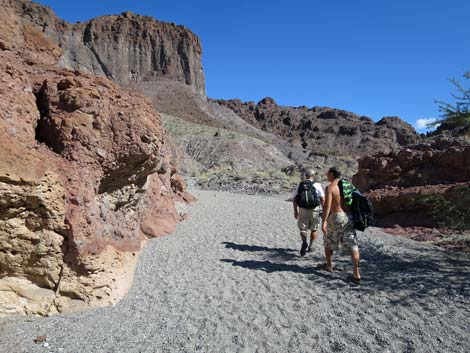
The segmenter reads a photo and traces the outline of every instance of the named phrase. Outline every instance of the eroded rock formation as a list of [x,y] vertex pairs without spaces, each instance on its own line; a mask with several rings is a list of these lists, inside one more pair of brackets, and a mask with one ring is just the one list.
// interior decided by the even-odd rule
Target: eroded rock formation
[[124,294],[131,283],[136,256],[144,240],[171,232],[181,216],[175,207],[175,201],[189,199],[184,184],[169,159],[159,115],[146,98],[139,94],[124,90],[105,77],[95,77],[86,73],[59,68],[57,64],[62,52],[55,42],[17,15],[18,3],[2,0],[1,5],[3,20],[0,24],[0,71],[4,73],[0,81],[0,231],[0,314],[16,313],[45,315],[92,306],[114,303]]

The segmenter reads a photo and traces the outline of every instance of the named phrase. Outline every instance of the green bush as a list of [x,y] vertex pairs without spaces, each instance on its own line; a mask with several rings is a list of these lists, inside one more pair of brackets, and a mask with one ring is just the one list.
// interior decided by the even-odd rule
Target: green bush
[[456,188],[455,193],[460,196],[454,200],[448,199],[441,194],[435,194],[421,195],[415,199],[416,205],[429,210],[430,215],[439,227],[449,228],[460,231],[470,230],[470,214],[469,210],[470,200],[470,187],[468,186]]

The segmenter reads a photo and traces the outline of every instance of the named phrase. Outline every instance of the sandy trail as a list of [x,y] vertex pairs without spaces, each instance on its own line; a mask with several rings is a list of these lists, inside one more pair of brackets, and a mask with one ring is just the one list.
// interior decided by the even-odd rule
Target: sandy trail
[[[331,274],[320,269],[320,264],[324,261],[321,238],[316,242],[315,251],[301,259],[298,254],[300,243],[292,213],[292,206],[280,197],[250,196],[218,192],[196,191],[199,202],[190,208],[190,220],[179,225],[176,234],[150,241],[140,256],[132,289],[117,306],[47,318],[16,317],[0,320],[0,352],[7,352],[318,352],[470,352],[470,256],[466,254],[449,254],[435,247],[385,235],[376,228],[360,235],[362,283],[359,287],[350,281],[351,264],[348,255],[336,256],[336,265],[342,270]],[[37,335],[46,335],[49,347],[33,343]]]

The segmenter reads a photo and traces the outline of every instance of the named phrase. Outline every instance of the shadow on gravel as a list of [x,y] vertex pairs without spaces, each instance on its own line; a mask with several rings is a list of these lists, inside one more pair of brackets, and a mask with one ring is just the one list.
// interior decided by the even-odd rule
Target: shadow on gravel
[[302,266],[290,264],[276,263],[268,261],[260,261],[252,260],[238,261],[230,259],[221,259],[220,261],[227,263],[230,263],[234,266],[246,268],[256,270],[260,270],[264,271],[268,273],[277,272],[290,272],[308,274],[313,274],[315,271],[314,267],[308,266]]
[[[261,270],[268,273],[277,272],[291,272],[312,275],[308,278],[318,285],[334,290],[343,287],[347,288],[353,286],[356,293],[386,293],[395,303],[403,305],[411,305],[415,301],[427,307],[428,303],[427,298],[431,296],[441,296],[449,298],[454,301],[460,300],[464,301],[470,298],[470,257],[465,254],[451,254],[436,248],[412,248],[386,247],[370,242],[361,244],[361,269],[363,280],[360,285],[354,285],[350,280],[352,267],[349,256],[336,256],[335,261],[341,270],[330,273],[321,269],[321,266],[306,266],[276,261],[256,260],[237,261],[232,259],[221,259],[222,262],[229,263],[235,266],[256,270]],[[297,250],[238,244],[227,242],[223,242],[227,248],[243,251],[260,252],[268,252],[269,260],[277,257],[275,253],[284,254],[289,261],[297,257]]]
[[268,257],[273,258],[286,260],[290,260],[297,257],[298,250],[294,249],[282,248],[271,248],[263,246],[240,244],[230,242],[223,242],[226,248],[240,251],[255,252],[268,252]]
[[230,259],[221,259],[220,262],[230,263],[234,266],[255,270],[261,270],[268,273],[279,272],[289,272],[305,274],[314,275],[321,277],[327,280],[332,280],[337,279],[333,275],[327,272],[321,272],[317,270],[319,266],[302,266],[291,264],[276,263],[268,261],[247,260],[243,261],[238,261]]
[[[362,292],[385,292],[393,294],[395,302],[403,304],[410,299],[426,304],[426,298],[430,296],[442,296],[458,298],[470,298],[470,258],[464,254],[457,254],[447,253],[439,249],[421,247],[417,249],[380,247],[372,243],[367,243],[361,245],[361,272],[364,279],[358,289]],[[322,281],[322,285],[337,289],[337,283],[326,283]]]

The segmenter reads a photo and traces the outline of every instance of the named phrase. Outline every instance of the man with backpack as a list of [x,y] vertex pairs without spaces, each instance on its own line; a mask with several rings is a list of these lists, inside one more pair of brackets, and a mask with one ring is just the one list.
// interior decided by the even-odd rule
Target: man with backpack
[[[323,208],[325,194],[321,185],[313,180],[315,173],[313,169],[306,169],[304,172],[304,178],[297,187],[293,195],[293,200],[294,218],[297,219],[297,224],[299,229],[302,242],[300,253],[301,256],[305,256],[306,252],[311,252],[313,241],[317,238],[320,218],[320,204]],[[309,230],[311,231],[310,236],[310,243],[307,245],[307,235]]]
[[350,183],[341,179],[341,174],[337,168],[331,167],[327,173],[327,177],[329,184],[326,189],[326,194],[322,220],[322,229],[324,236],[325,253],[327,270],[333,272],[332,258],[333,252],[339,249],[339,245],[350,252],[351,258],[354,266],[352,278],[354,282],[359,283],[361,278],[359,268],[360,255],[356,237],[356,233],[351,214],[352,195],[355,190],[354,186]]

